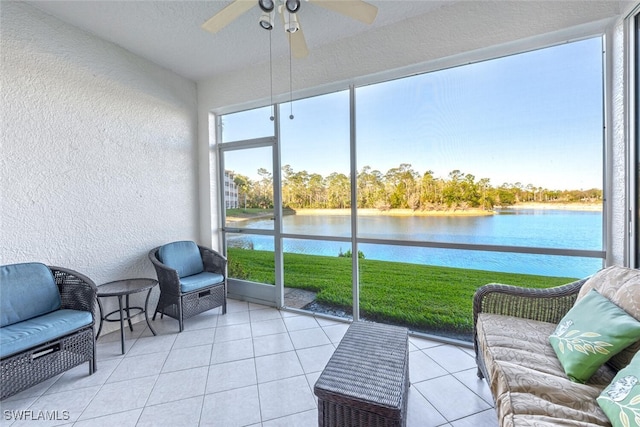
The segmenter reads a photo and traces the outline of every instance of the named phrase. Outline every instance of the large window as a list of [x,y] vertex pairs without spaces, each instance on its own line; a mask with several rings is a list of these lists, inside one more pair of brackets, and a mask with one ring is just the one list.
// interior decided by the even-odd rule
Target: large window
[[[356,89],[358,150],[357,154],[360,200],[359,237],[504,246],[602,250],[603,111],[601,38],[596,38],[416,76]],[[601,267],[602,260],[585,258],[567,264],[550,256],[532,263],[519,261],[511,253],[481,252],[461,257],[442,251],[412,258],[397,250],[397,260],[416,260],[419,264],[430,258],[434,265],[478,268],[523,273],[577,277],[586,276]],[[391,258],[385,249],[373,250],[369,255],[380,259]],[[384,210],[406,213],[409,217],[375,215]]]
[[[283,223],[283,233],[292,234],[350,237],[349,219],[350,213],[350,146],[349,91],[342,91],[321,96],[299,100],[293,103],[295,119],[286,118],[280,122],[280,139],[282,171],[282,203],[286,214]],[[338,211],[346,221],[328,221],[324,214],[330,210]]]
[[[252,250],[274,263],[274,273],[267,281],[251,274],[251,265],[257,258],[246,257],[246,280],[268,283],[276,288],[276,305],[291,306],[285,298],[293,288],[304,292],[309,302],[294,307],[317,312],[405,325],[416,331],[463,339],[471,338],[471,297],[478,287],[490,281],[537,287],[555,286],[593,273],[603,266],[603,73],[602,38],[594,38],[505,57],[363,86],[285,104],[286,114],[276,114],[275,123],[268,119],[272,108],[277,113],[280,105],[242,113],[243,140],[224,136],[239,115],[222,116],[223,158],[231,159],[237,144],[237,168],[223,167],[230,173],[243,170],[236,204],[225,209],[251,223],[251,235],[225,220],[224,230],[245,250]],[[274,190],[271,207],[243,202],[243,194],[262,192]],[[261,162],[275,167],[249,171]],[[290,107],[295,112],[293,121],[288,118]]]

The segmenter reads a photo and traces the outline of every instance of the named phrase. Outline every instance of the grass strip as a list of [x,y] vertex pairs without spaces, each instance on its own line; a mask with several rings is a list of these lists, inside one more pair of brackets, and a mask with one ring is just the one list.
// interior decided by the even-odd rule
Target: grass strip
[[[470,340],[473,326],[472,317],[472,302],[475,291],[481,286],[488,283],[500,283],[531,288],[547,288],[561,285],[577,279],[566,277],[553,277],[434,266],[395,262],[360,259],[360,313],[362,318],[409,327],[413,330],[461,339]],[[303,289],[316,292],[316,302],[326,307],[338,309],[350,313],[352,309],[352,258],[284,253],[284,281],[286,287]],[[230,276],[267,284],[275,284],[274,253],[265,251],[228,248]]]

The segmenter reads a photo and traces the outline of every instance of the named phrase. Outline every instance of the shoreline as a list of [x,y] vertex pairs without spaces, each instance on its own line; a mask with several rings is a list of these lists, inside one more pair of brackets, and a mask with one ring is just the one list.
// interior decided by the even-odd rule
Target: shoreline
[[[489,216],[494,214],[494,212],[480,209],[454,210],[442,210],[424,211],[408,209],[394,209],[383,211],[376,209],[358,209],[358,215],[363,216],[396,216],[400,217],[419,216]],[[317,216],[321,215],[330,216],[349,216],[351,213],[350,209],[299,209],[295,211],[295,215],[306,216]]]
[[578,203],[550,203],[528,202],[497,209],[522,209],[545,210],[560,210],[583,211],[602,211],[602,204]]
[[[382,216],[405,217],[446,216],[490,216],[496,214],[497,210],[505,211],[514,210],[556,210],[579,211],[598,212],[602,211],[602,204],[574,203],[521,203],[521,204],[505,207],[496,207],[491,211],[474,208],[463,210],[459,209],[455,210],[438,210],[426,211],[407,209],[394,209],[383,211],[374,208],[364,209],[358,209],[358,215],[363,216]],[[297,209],[294,214],[285,212],[285,215],[316,216],[349,216],[351,213],[350,209]],[[237,222],[268,218],[273,218],[273,213],[270,212],[251,216],[236,217],[232,216],[227,217],[227,221],[232,222]]]
[[[381,211],[377,209],[358,209],[359,216],[398,216],[402,217],[415,216],[487,216],[494,215],[497,210],[522,210],[526,209],[539,210],[556,210],[579,211],[602,211],[602,205],[592,204],[559,204],[537,203],[524,203],[503,208],[497,207],[493,210],[489,211],[475,208],[463,210],[440,210],[426,211],[406,209],[393,209],[386,211]],[[307,216],[317,215],[334,216],[342,215],[346,216],[350,215],[350,209],[297,209],[294,215]]]

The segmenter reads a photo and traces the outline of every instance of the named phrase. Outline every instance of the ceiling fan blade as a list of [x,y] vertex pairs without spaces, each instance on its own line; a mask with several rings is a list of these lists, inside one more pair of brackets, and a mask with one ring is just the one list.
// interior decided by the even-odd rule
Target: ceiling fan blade
[[309,52],[304,35],[301,28],[293,33],[289,34],[290,38],[289,39],[291,46],[292,53],[294,58],[299,59],[305,58],[308,56]]
[[317,5],[360,21],[367,24],[373,23],[377,15],[378,10],[377,7],[361,0],[308,0],[313,4]]
[[254,0],[234,0],[234,1],[204,23],[201,28],[212,33],[216,33],[246,12],[258,3]]

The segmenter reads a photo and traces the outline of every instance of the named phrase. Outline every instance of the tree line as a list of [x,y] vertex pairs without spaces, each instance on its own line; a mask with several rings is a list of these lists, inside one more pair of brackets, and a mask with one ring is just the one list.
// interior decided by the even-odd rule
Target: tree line
[[[384,173],[366,166],[359,171],[357,177],[357,207],[384,210],[395,209],[430,210],[463,210],[472,208],[490,210],[497,206],[510,206],[520,203],[533,202],[578,203],[593,203],[602,201],[602,190],[596,188],[587,190],[552,190],[518,182],[492,186],[489,178],[476,179],[475,175],[455,170],[451,171],[446,178],[435,177],[433,171],[417,172],[407,162]],[[282,167],[282,190],[283,206],[294,209],[311,208],[319,209],[351,207],[350,176],[335,172],[327,176],[304,171],[296,171],[288,164]],[[259,179],[254,180],[239,174],[234,175],[242,207],[251,208],[273,208],[273,175],[262,167],[258,171]]]

